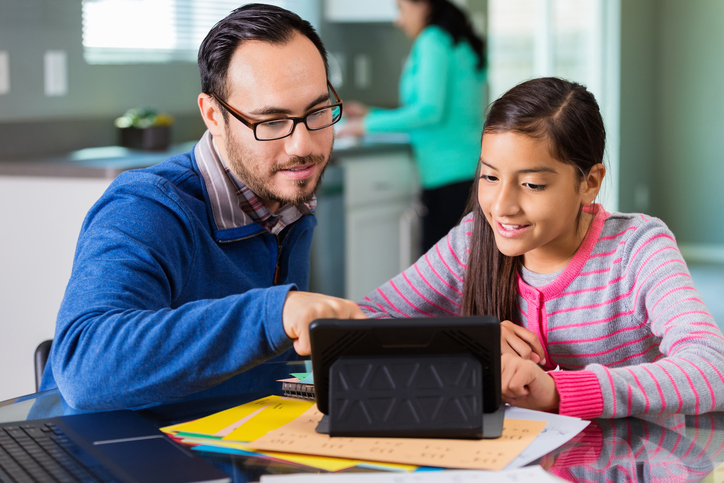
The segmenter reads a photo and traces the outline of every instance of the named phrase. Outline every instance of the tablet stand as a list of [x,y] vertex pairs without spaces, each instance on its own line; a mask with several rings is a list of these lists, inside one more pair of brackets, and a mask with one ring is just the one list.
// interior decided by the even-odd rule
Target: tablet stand
[[483,391],[482,368],[480,361],[468,354],[428,355],[416,356],[342,356],[330,366],[329,410],[328,427],[330,436],[457,438],[479,439],[483,437]]

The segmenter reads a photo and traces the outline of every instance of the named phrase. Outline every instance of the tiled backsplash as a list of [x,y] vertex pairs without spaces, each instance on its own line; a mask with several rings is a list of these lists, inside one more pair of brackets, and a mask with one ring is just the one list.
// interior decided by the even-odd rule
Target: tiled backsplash
[[[118,144],[118,134],[113,122],[115,118],[91,118],[89,119],[78,119],[17,122],[0,123],[0,160],[9,160],[41,157],[51,155],[57,155],[84,148],[114,145]],[[176,117],[171,132],[171,144],[198,140],[205,130],[202,118],[197,114]]]

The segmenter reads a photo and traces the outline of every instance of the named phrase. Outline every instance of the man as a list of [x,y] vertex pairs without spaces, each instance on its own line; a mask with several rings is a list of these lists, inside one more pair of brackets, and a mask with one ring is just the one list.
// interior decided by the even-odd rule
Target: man
[[79,409],[134,407],[183,398],[261,389],[275,383],[251,368],[273,357],[296,358],[291,346],[302,356],[310,352],[308,326],[316,317],[363,318],[358,306],[349,301],[301,291],[308,287],[309,253],[314,225],[314,193],[333,150],[333,125],[341,115],[341,102],[327,82],[326,51],[312,26],[287,10],[265,5],[250,5],[237,9],[211,29],[198,52],[203,89],[197,101],[208,130],[193,151],[147,169],[126,172],[119,176],[88,214],[80,234],[71,278],[58,316],[54,341],[41,389],[57,386],[68,404]]

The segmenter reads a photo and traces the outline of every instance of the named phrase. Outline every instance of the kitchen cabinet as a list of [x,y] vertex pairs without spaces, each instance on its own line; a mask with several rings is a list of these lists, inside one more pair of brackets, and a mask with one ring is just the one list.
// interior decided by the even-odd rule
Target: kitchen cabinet
[[415,167],[408,149],[341,158],[344,174],[345,238],[345,298],[357,301],[413,263],[417,257],[417,219],[414,206],[418,190]]
[[35,391],[33,353],[39,343],[54,336],[55,320],[71,271],[76,242],[85,214],[105,190],[112,180],[108,179],[0,176],[0,278],[0,363],[0,400]]
[[368,0],[364,1],[356,0],[326,0],[325,5],[325,19],[330,22],[390,22],[394,21],[397,15],[396,3],[392,0]]

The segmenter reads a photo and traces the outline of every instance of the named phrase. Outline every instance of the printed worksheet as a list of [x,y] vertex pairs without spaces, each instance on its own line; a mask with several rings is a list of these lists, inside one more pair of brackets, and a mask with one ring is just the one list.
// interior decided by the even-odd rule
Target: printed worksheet
[[546,421],[529,421],[510,419],[505,419],[502,436],[496,439],[470,440],[452,439],[396,438],[361,438],[333,437],[317,433],[315,429],[322,415],[315,405],[293,421],[249,443],[250,447],[260,450],[319,455],[438,467],[495,470],[503,469],[534,441],[546,425]]

